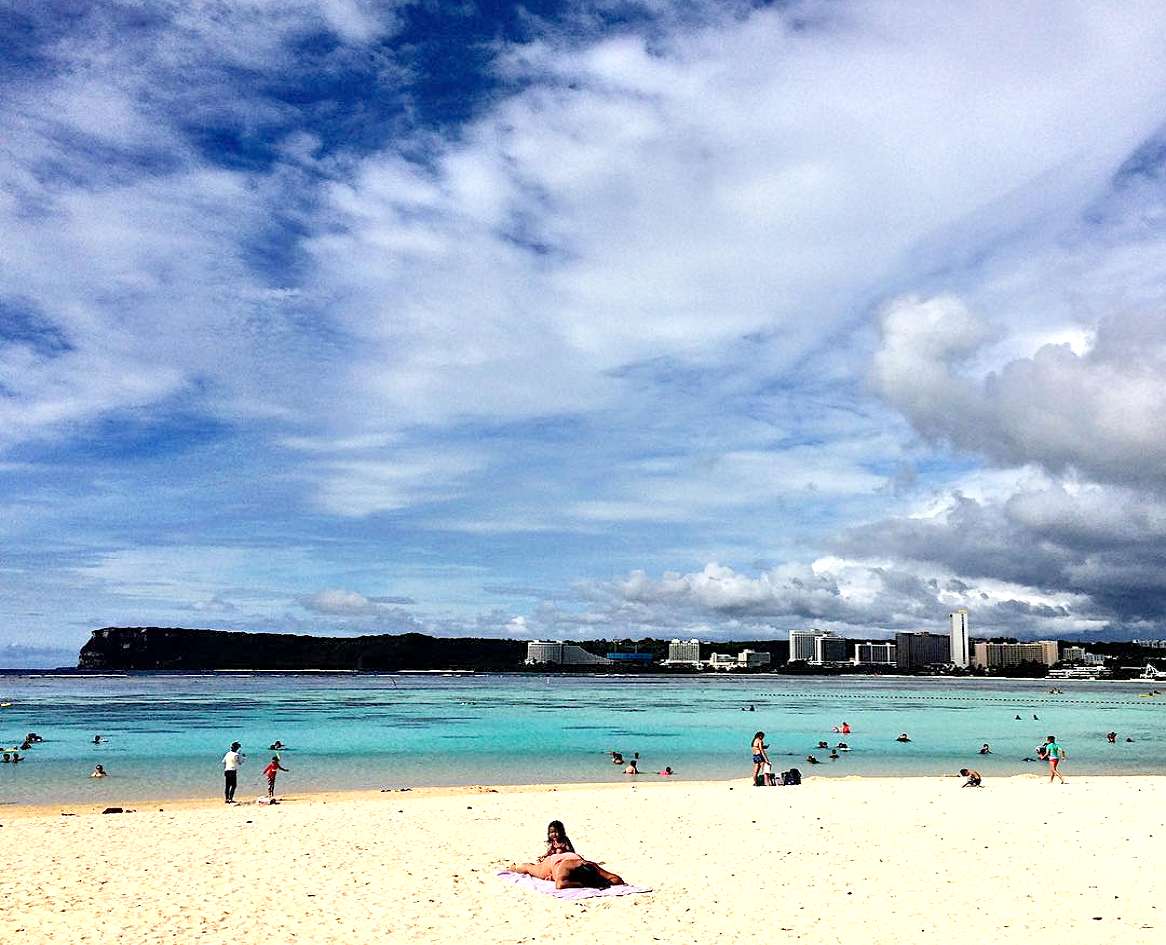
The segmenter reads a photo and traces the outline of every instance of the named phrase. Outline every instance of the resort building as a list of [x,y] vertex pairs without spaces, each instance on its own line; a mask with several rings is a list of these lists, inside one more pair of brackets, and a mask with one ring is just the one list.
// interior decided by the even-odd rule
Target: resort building
[[1040,663],[1050,667],[1059,661],[1058,643],[1054,641],[1036,641],[1025,643],[1003,643],[977,642],[974,646],[973,666],[989,669],[1003,669],[1026,663]]
[[816,629],[789,630],[789,651],[788,662],[800,661],[805,662],[812,662],[815,658],[815,640],[820,637],[830,635],[829,631]]
[[970,662],[969,639],[968,612],[966,608],[961,608],[949,614],[950,628],[950,660],[956,667],[967,668]]
[[916,633],[897,633],[895,642],[896,648],[896,665],[902,669],[915,669],[933,665],[951,663],[951,636],[921,632]]
[[772,657],[771,653],[744,649],[738,655],[737,660],[739,665],[744,668],[757,668],[770,665]]
[[604,657],[593,654],[576,644],[564,642],[530,641],[527,645],[527,656],[524,662],[528,665],[544,664],[555,665],[610,665],[611,661]]
[[1061,663],[1082,664],[1088,666],[1103,666],[1105,662],[1104,656],[1088,652],[1081,646],[1071,645],[1064,648],[1061,653]]
[[896,643],[889,642],[863,643],[857,643],[854,647],[853,661],[855,665],[894,665],[896,661]]
[[712,653],[706,665],[711,669],[718,670],[754,669],[771,664],[771,653],[747,649],[739,652],[736,657],[726,654]]
[[669,644],[667,662],[671,664],[697,664],[701,663],[700,650],[700,642],[697,638],[685,641],[674,639]]
[[818,665],[847,662],[849,659],[848,644],[846,640],[828,632],[814,638],[814,656],[810,663]]

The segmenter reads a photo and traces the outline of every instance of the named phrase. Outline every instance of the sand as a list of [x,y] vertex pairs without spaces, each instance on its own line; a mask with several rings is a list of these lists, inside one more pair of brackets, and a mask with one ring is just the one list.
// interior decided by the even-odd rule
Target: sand
[[[809,779],[798,788],[754,789],[745,782],[666,782],[647,776],[628,784],[294,797],[278,807],[163,802],[118,815],[1,809],[0,941],[82,943],[425,943],[758,942],[1036,942],[1159,942],[1166,934],[1166,778],[1073,778],[1063,787],[1029,775],[989,781],[983,790],[960,789],[958,779]],[[547,821],[562,818],[580,851],[654,893],[567,903],[506,885],[493,876],[508,860],[539,854]]]

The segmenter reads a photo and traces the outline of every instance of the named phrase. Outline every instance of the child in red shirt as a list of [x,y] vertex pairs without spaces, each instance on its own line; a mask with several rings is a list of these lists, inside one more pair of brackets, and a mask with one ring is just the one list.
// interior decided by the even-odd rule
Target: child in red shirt
[[275,785],[277,772],[282,771],[286,772],[289,770],[281,766],[279,756],[275,755],[268,766],[264,770],[264,774],[267,779],[267,796],[270,798],[274,797]]

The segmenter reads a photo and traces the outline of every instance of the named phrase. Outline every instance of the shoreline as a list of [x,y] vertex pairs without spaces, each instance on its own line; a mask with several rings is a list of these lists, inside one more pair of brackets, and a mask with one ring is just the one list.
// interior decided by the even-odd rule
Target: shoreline
[[[720,787],[750,791],[781,790],[752,787],[750,776],[722,779],[671,779],[654,776],[642,780],[511,784],[446,785],[383,789],[355,789],[296,792],[276,795],[280,805],[301,807],[320,804],[413,798],[452,798],[481,795],[531,795],[557,793],[675,790],[683,787],[705,789]],[[265,807],[253,799],[241,800],[234,805],[225,805],[218,794],[76,803],[52,802],[29,804],[0,804],[0,820],[47,817],[100,815],[106,807],[118,806],[135,813],[220,809],[229,806],[246,809]],[[857,774],[817,776],[803,772],[802,787],[815,783],[914,784],[930,781],[944,784],[963,781],[959,774],[861,775]],[[1166,785],[1166,774],[1074,774],[1070,772],[1067,780],[1080,782],[1161,781]],[[1047,780],[1047,768],[1008,775],[988,775],[984,784]]]

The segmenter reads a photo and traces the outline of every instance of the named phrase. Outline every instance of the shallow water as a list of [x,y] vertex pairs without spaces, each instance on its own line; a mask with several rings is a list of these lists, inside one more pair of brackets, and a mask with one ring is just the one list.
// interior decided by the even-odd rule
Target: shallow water
[[[640,753],[645,777],[670,764],[681,778],[747,777],[753,731],[765,730],[776,768],[796,766],[813,775],[936,775],[973,764],[987,776],[1042,771],[1044,766],[1021,761],[1051,732],[1070,752],[1065,773],[1164,774],[1166,696],[1144,698],[1150,684],[1058,681],[1065,695],[1050,695],[1048,681],[917,678],[817,678],[769,676],[620,677],[249,674],[138,674],[120,677],[0,675],[0,723],[0,741],[8,748],[32,730],[46,738],[21,765],[0,765],[0,803],[97,802],[220,794],[220,758],[232,740],[241,740],[249,759],[240,777],[240,799],[260,794],[267,745],[278,738],[286,744],[279,790],[290,792],[408,786],[626,780],[605,754],[612,749]],[[831,763],[817,740],[846,741],[854,749]],[[86,777],[98,761],[111,773],[103,782]],[[853,727],[849,737],[831,734],[844,719]],[[1110,728],[1119,732],[1119,744],[1109,745],[1103,736]],[[804,761],[809,751],[824,761],[813,768]],[[993,755],[976,754],[982,742],[991,743]],[[913,738],[908,745],[894,741],[903,730]],[[108,742],[91,744],[97,732]]]

